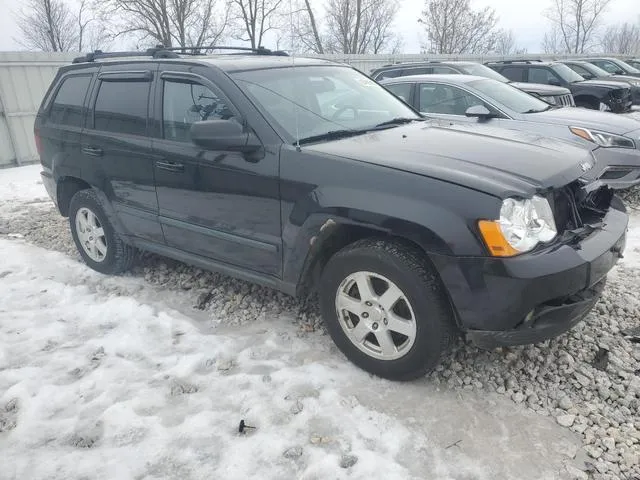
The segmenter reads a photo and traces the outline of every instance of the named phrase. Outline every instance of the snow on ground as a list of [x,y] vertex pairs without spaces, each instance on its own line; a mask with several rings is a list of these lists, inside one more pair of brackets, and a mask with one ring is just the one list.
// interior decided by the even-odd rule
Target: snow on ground
[[[107,279],[63,255],[7,239],[0,241],[0,346],[0,406],[4,408],[4,434],[0,434],[0,451],[13,462],[4,462],[0,478],[207,478],[355,478],[418,479],[428,472],[430,478],[551,478],[552,467],[560,467],[555,449],[575,450],[575,440],[551,423],[517,411],[499,398],[455,398],[424,383],[403,386],[373,378],[351,366],[332,347],[327,337],[299,339],[288,318],[273,319],[240,329],[213,329],[199,318],[186,316],[162,301],[162,291],[154,291],[137,279]],[[243,436],[236,432],[240,418],[258,428]],[[343,455],[357,456],[358,462],[348,470],[339,467]],[[509,446],[510,453],[494,464],[497,446]],[[444,448],[462,438],[465,445],[455,448]],[[289,448],[294,458],[282,456]],[[518,474],[523,466],[530,473]]]
[[[295,312],[286,302],[249,322],[236,321],[242,312],[226,315],[227,309],[202,311],[193,308],[193,294],[168,282],[151,281],[159,276],[190,276],[150,263],[144,273],[112,278],[93,272],[73,257],[26,243],[20,236],[51,246],[66,234],[67,224],[54,218],[36,165],[0,171],[0,230],[4,221],[10,235],[0,236],[0,428],[0,479],[244,479],[409,478],[450,479],[579,479],[585,466],[581,439],[594,457],[588,460],[606,472],[629,455],[629,466],[634,462],[634,414],[626,422],[618,416],[635,408],[632,404],[598,403],[591,395],[599,392],[605,377],[615,379],[615,394],[624,400],[630,374],[616,370],[630,362],[631,343],[620,350],[615,334],[638,308],[624,305],[627,316],[616,319],[615,330],[603,332],[599,341],[611,339],[612,374],[594,370],[588,364],[599,327],[595,316],[546,351],[544,346],[513,351],[504,356],[462,348],[432,376],[412,383],[393,383],[370,376],[350,364],[320,331],[302,332]],[[620,296],[639,264],[640,216],[633,216],[626,257],[614,278],[614,293]],[[607,454],[606,464],[602,457],[607,434],[617,439]],[[255,428],[242,435],[236,430],[241,419]],[[50,222],[38,236],[32,232],[42,221]],[[267,301],[250,291],[251,302]],[[71,251],[69,238],[60,250]],[[608,408],[617,420],[606,421]],[[593,442],[582,439],[593,431]]]

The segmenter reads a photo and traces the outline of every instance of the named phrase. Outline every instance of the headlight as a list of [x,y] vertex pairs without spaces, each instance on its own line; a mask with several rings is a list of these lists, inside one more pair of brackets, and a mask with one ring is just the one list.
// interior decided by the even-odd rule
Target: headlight
[[578,127],[570,127],[570,131],[574,134],[586,140],[597,144],[603,147],[614,147],[635,149],[636,147],[634,140],[624,136]]
[[640,80],[627,80],[632,86],[636,87],[640,87]]
[[538,244],[551,241],[556,237],[557,231],[551,207],[546,199],[537,195],[529,199],[519,199],[509,198],[503,201],[499,221],[489,221],[483,220],[479,222],[479,227],[486,245],[493,256],[507,257],[530,251]]
[[552,96],[541,96],[540,99],[552,105],[557,105],[557,101],[556,97]]

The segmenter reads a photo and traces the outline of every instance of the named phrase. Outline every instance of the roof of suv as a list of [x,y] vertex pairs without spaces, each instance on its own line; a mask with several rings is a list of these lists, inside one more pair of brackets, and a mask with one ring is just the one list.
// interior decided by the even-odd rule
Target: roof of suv
[[385,79],[380,81],[381,84],[399,83],[420,81],[429,82],[435,82],[440,81],[464,84],[479,80],[491,80],[486,77],[471,75],[449,74],[422,74],[420,75],[410,75],[399,77]]
[[222,54],[187,56],[181,56],[177,58],[154,58],[150,56],[145,56],[142,51],[140,56],[126,55],[103,58],[96,61],[85,61],[75,62],[72,66],[77,67],[95,66],[101,64],[128,63],[156,63],[160,62],[179,63],[193,63],[203,65],[213,65],[222,70],[228,72],[247,70],[285,67],[293,65],[301,66],[341,65],[340,63],[318,58],[271,55],[231,54]]

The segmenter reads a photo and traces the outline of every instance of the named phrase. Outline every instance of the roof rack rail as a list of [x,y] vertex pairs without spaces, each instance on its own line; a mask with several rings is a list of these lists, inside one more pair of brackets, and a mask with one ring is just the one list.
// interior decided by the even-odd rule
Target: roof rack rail
[[204,55],[202,52],[213,50],[237,50],[241,52],[251,52],[257,55],[289,56],[286,52],[281,50],[273,51],[261,46],[256,48],[248,47],[216,46],[212,45],[208,45],[184,47],[166,47],[162,45],[157,45],[156,47],[150,48],[143,51],[131,51],[105,52],[98,50],[75,58],[72,63],[78,63],[93,62],[98,59],[109,58],[136,57],[150,57],[155,59],[162,58],[180,58],[181,55],[187,55],[191,56]]
[[489,61],[484,64],[488,64],[491,63],[496,64],[504,64],[525,63],[525,64],[540,63],[544,61],[541,59],[515,59],[513,60],[503,60]]

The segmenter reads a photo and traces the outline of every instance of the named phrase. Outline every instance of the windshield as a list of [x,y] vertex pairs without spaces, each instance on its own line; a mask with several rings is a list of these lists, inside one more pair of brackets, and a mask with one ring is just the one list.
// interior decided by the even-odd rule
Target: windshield
[[527,113],[532,113],[544,111],[549,109],[550,105],[536,98],[529,94],[510,85],[489,79],[475,80],[468,83],[468,85],[495,101],[514,111],[522,114]]
[[488,78],[505,83],[509,83],[511,81],[502,75],[491,68],[481,64],[471,64],[459,66],[466,74],[480,76]]
[[625,70],[629,73],[640,73],[640,70],[639,70],[631,65],[621,60],[617,59],[617,63]]
[[612,76],[612,74],[601,68],[595,65],[587,63],[579,65],[597,78],[601,78],[605,77]]
[[390,122],[399,118],[423,120],[418,114],[386,89],[368,77],[349,67],[333,66],[301,66],[239,72],[231,75],[238,84],[257,105],[259,109],[279,127],[292,143],[297,140],[343,130],[358,131],[369,129],[385,122]]
[[582,81],[586,80],[583,77],[575,72],[567,66],[563,64],[556,64],[552,67],[554,72],[560,76],[563,80],[569,83],[573,83]]

